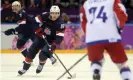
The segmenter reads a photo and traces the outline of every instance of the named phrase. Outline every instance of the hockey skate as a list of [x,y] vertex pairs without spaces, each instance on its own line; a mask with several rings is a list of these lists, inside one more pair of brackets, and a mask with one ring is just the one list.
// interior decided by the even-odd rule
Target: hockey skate
[[57,63],[57,59],[56,58],[52,56],[52,57],[49,58],[52,64],[52,65],[56,65]]
[[30,68],[31,64],[24,61],[23,64],[24,62],[23,69],[18,71],[18,74],[21,75],[22,75]]
[[18,71],[18,76],[24,75],[23,74],[27,71],[23,69]]
[[45,63],[40,63],[37,68],[36,71],[37,74],[39,74],[42,70]]
[[93,76],[93,80],[100,80],[100,77],[99,70],[96,69],[94,72]]

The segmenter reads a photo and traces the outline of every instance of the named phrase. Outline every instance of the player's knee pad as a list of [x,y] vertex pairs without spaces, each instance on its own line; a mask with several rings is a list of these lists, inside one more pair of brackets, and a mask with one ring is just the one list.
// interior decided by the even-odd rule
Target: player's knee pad
[[42,61],[46,61],[48,57],[44,54],[46,52],[41,51],[39,54],[39,60]]
[[105,60],[104,58],[98,61],[93,61],[91,64],[91,65],[96,63],[97,64],[101,65],[102,66],[104,64]]
[[121,70],[123,68],[129,67],[128,66],[126,62],[122,62],[124,63],[115,63],[117,67]]
[[21,52],[21,53],[25,58],[27,53],[28,53],[27,48],[24,48]]
[[34,59],[36,55],[39,50],[37,49],[29,49],[27,54],[25,55],[29,58]]
[[31,59],[35,59],[34,58],[31,54],[32,53],[27,53],[26,57]]

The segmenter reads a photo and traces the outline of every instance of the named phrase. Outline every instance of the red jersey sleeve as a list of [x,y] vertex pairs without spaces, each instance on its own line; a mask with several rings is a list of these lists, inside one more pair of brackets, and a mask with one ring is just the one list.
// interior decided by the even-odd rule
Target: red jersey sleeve
[[82,5],[80,11],[80,16],[81,26],[84,32],[86,32],[86,25],[87,21],[85,11]]
[[123,28],[123,27],[125,24],[128,18],[127,17],[126,10],[124,6],[120,1],[121,0],[115,0],[114,5],[114,10],[116,17],[118,26],[121,28]]

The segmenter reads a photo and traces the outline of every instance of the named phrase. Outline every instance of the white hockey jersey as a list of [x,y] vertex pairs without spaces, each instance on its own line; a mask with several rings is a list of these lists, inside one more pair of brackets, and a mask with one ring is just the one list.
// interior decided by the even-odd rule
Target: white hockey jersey
[[104,43],[113,42],[117,42],[121,41],[121,37],[119,33],[118,32],[118,28],[122,28],[127,20],[127,16],[125,8],[120,2],[120,0],[89,0],[85,1],[85,2],[81,8],[80,16],[81,20],[81,25],[86,36],[86,41],[87,45],[91,45],[97,43]]

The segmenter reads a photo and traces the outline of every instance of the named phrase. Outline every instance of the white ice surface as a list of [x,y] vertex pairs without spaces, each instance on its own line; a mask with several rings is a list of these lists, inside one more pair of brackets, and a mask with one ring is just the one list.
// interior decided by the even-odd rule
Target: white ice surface
[[[58,61],[58,64],[55,66],[51,65],[50,61],[48,60],[43,70],[40,74],[36,75],[36,70],[38,63],[38,54],[34,60],[33,65],[35,66],[31,66],[29,70],[22,76],[17,76],[17,71],[22,68],[23,63],[22,63],[24,59],[22,55],[20,54],[1,54],[0,65],[1,63],[0,69],[1,77],[0,75],[0,80],[55,80],[65,71],[64,69]],[[76,73],[76,78],[70,80],[92,80],[91,74],[90,71],[90,62],[89,62],[87,57],[83,60],[70,71],[71,75],[72,74]],[[117,68],[111,61],[108,55],[106,53],[105,55],[105,63],[103,67],[102,79],[100,80],[122,80],[119,74],[119,70]],[[78,59],[84,55],[85,54],[58,54],[58,55],[68,69],[74,63],[78,60]],[[129,57],[128,63],[131,69],[132,72],[133,70],[133,54],[128,54],[128,59]],[[69,75],[67,74],[60,80],[69,80],[66,77]]]

